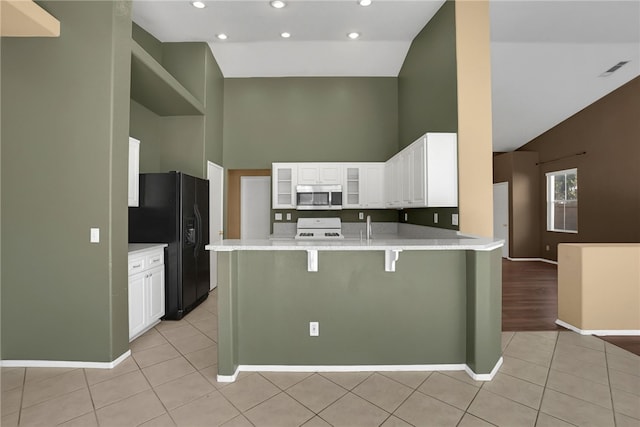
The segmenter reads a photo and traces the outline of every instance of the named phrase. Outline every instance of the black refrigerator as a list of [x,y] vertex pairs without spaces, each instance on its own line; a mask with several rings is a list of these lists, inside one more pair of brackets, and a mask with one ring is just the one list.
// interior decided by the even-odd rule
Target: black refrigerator
[[209,238],[209,185],[208,181],[178,172],[139,174],[139,207],[129,207],[129,243],[167,243],[165,250],[165,319],[178,320],[207,298],[210,287],[210,271],[209,254],[204,248]]

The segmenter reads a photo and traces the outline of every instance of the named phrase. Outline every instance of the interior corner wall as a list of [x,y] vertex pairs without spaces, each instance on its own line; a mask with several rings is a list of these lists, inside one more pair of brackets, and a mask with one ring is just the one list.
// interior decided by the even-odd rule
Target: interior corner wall
[[208,160],[220,166],[224,166],[223,161],[223,123],[224,101],[224,77],[209,47],[206,45],[205,58],[205,118],[204,123],[205,145],[205,158],[204,167],[206,172]]
[[230,169],[271,169],[271,162],[349,162],[386,161],[397,152],[397,79],[389,77],[286,77],[282,78],[225,78],[224,83],[224,167]]
[[539,183],[538,152],[520,152],[516,151],[497,155],[493,159],[493,183],[509,182],[509,256],[513,258],[541,258],[540,247],[540,231],[539,202],[540,188]]
[[140,152],[140,173],[166,172],[176,170],[201,178],[207,178],[207,160],[222,166],[222,155],[223,79],[222,74],[206,43],[160,43],[142,29],[134,25],[134,37],[145,42],[145,49],[150,47],[162,60],[162,66],[195,97],[202,102],[205,108],[205,115],[183,116],[161,116],[131,99],[131,121],[130,134],[141,141]]
[[[131,36],[130,2],[81,2],[41,1],[40,5],[63,23],[59,38],[3,38],[1,55],[2,127],[2,256],[2,359],[98,362],[111,362],[128,350],[127,243],[127,175],[130,57],[128,40]],[[100,228],[100,243],[89,243],[91,227]]]
[[[539,169],[538,177],[541,190],[539,215],[541,226],[541,253],[544,258],[557,260],[557,244],[562,243],[617,243],[640,242],[640,143],[640,122],[637,115],[640,110],[640,76],[632,80],[546,132],[522,147],[517,151],[534,151],[539,153],[539,160],[542,164]],[[578,168],[578,234],[571,234],[546,231],[546,172]],[[574,155],[586,151],[585,155]]]
[[409,145],[426,132],[458,132],[456,61],[455,7],[454,1],[446,1],[440,9],[413,41],[398,76],[399,150]]

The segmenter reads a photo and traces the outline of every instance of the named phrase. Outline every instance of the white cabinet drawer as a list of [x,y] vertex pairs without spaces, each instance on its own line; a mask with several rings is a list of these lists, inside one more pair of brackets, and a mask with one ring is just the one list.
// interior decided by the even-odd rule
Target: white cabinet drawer
[[137,257],[133,258],[130,258],[128,262],[128,275],[131,275],[139,273],[145,270],[146,269],[145,265],[146,257]]
[[128,265],[128,276],[133,275],[164,264],[164,252],[161,248],[142,252],[142,251],[129,256]]
[[163,253],[164,252],[160,251],[146,257],[146,263],[145,263],[147,268],[152,268],[156,266],[164,264],[163,259]]

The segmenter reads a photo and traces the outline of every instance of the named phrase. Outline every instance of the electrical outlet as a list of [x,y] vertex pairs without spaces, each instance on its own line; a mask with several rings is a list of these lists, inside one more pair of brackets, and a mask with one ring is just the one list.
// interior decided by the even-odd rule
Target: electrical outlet
[[275,213],[275,220],[277,221],[281,221],[282,219],[282,213]]
[[404,216],[404,221],[408,221],[408,213],[405,213]]
[[549,251],[550,250],[550,246],[548,245],[546,245],[546,251]]
[[452,214],[452,225],[458,225],[458,214]]
[[319,336],[319,322],[310,322],[309,325],[309,335],[312,336]]
[[438,222],[438,213],[434,213],[433,218],[434,223],[437,224]]
[[287,213],[286,215],[286,219],[287,221],[291,221],[291,213]]
[[359,212],[358,216],[359,220],[363,220],[364,219],[364,215],[363,212]]

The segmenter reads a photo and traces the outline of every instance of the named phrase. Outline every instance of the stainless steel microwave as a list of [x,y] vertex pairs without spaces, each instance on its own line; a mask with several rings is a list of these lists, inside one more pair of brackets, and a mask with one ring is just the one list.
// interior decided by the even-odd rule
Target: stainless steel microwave
[[342,209],[342,185],[298,185],[296,188],[296,209],[301,210],[338,210]]

